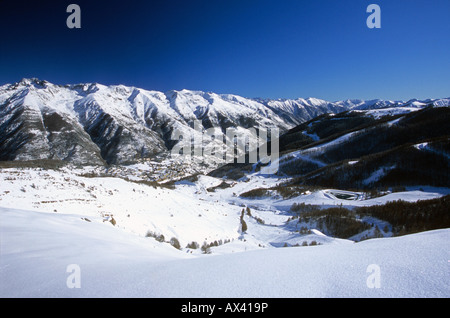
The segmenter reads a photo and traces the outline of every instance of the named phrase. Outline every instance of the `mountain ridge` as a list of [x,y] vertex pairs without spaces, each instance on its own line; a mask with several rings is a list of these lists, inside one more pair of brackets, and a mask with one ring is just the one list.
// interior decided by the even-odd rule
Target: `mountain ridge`
[[232,94],[221,94],[183,89],[163,92],[122,85],[105,85],[98,83],[87,83],[59,85],[35,78],[25,78],[18,82],[0,86],[0,160],[16,160],[57,159],[82,164],[121,164],[134,163],[142,159],[166,156],[176,141],[171,139],[174,130],[178,130],[192,136],[194,121],[200,121],[205,130],[212,127],[219,128],[224,132],[227,127],[241,127],[246,129],[254,127],[276,127],[283,133],[306,121],[325,113],[338,113],[352,109],[419,108],[430,106],[449,106],[450,99],[411,100],[405,103],[399,102],[376,100],[367,101],[353,100],[330,102],[316,98],[282,99],[277,100],[248,98]]

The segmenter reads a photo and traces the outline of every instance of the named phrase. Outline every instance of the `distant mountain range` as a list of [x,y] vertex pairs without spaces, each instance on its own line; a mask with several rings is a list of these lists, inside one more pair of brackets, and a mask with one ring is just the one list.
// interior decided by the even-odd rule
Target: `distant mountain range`
[[277,100],[244,98],[236,95],[186,90],[161,92],[120,85],[108,86],[95,83],[68,85],[56,85],[43,80],[33,78],[22,80],[16,83],[0,86],[0,160],[22,160],[51,159],[62,160],[79,164],[97,165],[134,163],[144,158],[166,157],[174,144],[171,136],[175,129],[188,132],[192,130],[194,121],[200,120],[204,128],[217,127],[223,131],[229,127],[278,127],[282,134],[320,115],[328,113],[336,114],[351,110],[368,112],[373,117],[404,113],[428,107],[450,106],[450,99],[438,99],[399,101],[373,100],[351,100],[332,102],[314,98],[302,99],[281,99]]

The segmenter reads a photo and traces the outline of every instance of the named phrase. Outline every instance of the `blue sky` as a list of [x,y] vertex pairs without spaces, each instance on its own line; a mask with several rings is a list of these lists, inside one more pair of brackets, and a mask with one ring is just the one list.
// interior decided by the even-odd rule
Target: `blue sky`
[[[373,99],[441,98],[450,96],[450,0],[388,0],[304,0],[256,0],[114,1],[46,1],[0,0],[0,26],[2,31],[0,50],[0,84],[16,82],[25,77],[36,77],[58,84],[97,82],[105,84],[122,84],[155,90],[188,89],[238,94],[247,97],[280,98],[316,97],[332,101],[350,98]],[[81,6],[81,29],[68,29],[66,8],[71,2]],[[366,8],[373,2],[381,7],[381,29],[368,29]]]

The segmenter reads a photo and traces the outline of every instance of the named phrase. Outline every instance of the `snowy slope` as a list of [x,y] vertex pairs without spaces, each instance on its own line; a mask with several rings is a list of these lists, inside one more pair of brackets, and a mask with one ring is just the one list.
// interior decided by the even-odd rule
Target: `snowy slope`
[[[276,297],[450,297],[448,260],[450,256],[448,248],[450,229],[439,230],[395,238],[369,240],[361,243],[261,250],[222,255],[189,255],[152,240],[136,236],[97,222],[86,222],[77,215],[55,214],[0,208],[1,225],[0,297]],[[75,280],[78,288],[69,288]],[[80,275],[74,279],[75,271]]]
[[[240,181],[226,181],[228,187],[220,187],[225,180],[199,175],[195,181],[179,181],[174,188],[163,188],[112,177],[88,177],[89,168],[77,169],[65,167],[58,170],[19,168],[1,169],[0,175],[0,297],[448,297],[448,248],[449,230],[441,230],[402,237],[372,240],[356,243],[347,239],[338,239],[327,236],[314,229],[308,234],[300,234],[295,222],[287,222],[292,214],[288,213],[292,203],[299,202],[328,206],[339,205],[356,206],[378,204],[399,198],[410,201],[443,196],[445,189],[429,189],[392,194],[366,201],[355,192],[355,200],[343,200],[336,196],[341,190],[329,189],[306,193],[288,200],[283,200],[275,195],[259,199],[242,199],[239,194],[252,189],[273,186],[285,180],[276,176],[267,176],[257,172]],[[372,263],[380,268],[381,288],[369,288],[366,283],[370,275],[367,270]],[[199,244],[219,242],[218,246],[212,245],[209,256],[186,245],[194,241]],[[80,288],[68,288],[67,281],[71,282],[73,265],[80,270]],[[251,215],[245,212],[246,232],[242,231],[240,218],[245,207],[250,207]],[[146,237],[147,231],[164,235],[164,242],[159,242],[152,237]],[[180,243],[180,250],[174,248],[168,241],[175,237]],[[106,212],[115,219],[114,227],[105,217]]]
[[230,240],[237,239],[239,235],[239,206],[230,206],[224,202],[201,201],[189,192],[177,189],[169,189],[127,181],[121,178],[95,178],[80,176],[71,171],[62,172],[49,170],[45,171],[40,171],[32,169],[5,169],[0,172],[1,177],[0,188],[0,206],[53,213],[67,213],[76,214],[93,220],[102,220],[106,214],[112,215],[116,222],[116,227],[139,236],[144,237],[149,231],[159,235],[163,234],[167,242],[173,237],[177,238],[183,248],[190,242],[195,241],[200,245],[204,242],[210,243],[216,240]]
[[[199,254],[200,250],[192,251],[185,247],[192,242],[212,244],[216,241],[223,244],[212,249],[212,253],[221,253],[280,246],[301,244],[305,241],[309,243],[313,241],[323,244],[329,244],[336,241],[320,235],[300,235],[296,223],[291,226],[286,223],[291,216],[290,209],[294,203],[303,203],[325,207],[342,205],[348,207],[377,205],[400,199],[412,202],[419,200],[438,198],[449,193],[448,189],[428,188],[388,194],[374,199],[365,199],[364,193],[346,191],[355,199],[341,199],[337,197],[345,191],[330,189],[304,192],[285,200],[275,191],[270,195],[259,198],[244,198],[239,195],[252,189],[273,187],[287,179],[274,176],[269,177],[256,173],[248,175],[247,180],[236,182],[224,182],[228,185],[222,189],[223,180],[207,176],[199,176],[196,182],[179,181],[174,188],[156,187],[115,177],[86,177],[86,168],[81,171],[66,169],[61,171],[30,169],[3,169],[0,173],[0,207],[46,212],[55,215],[70,213],[95,221],[103,221],[105,214],[112,215],[116,223],[115,227],[143,238],[149,232],[163,236],[166,243],[172,238],[179,240],[182,250]],[[245,234],[241,232],[240,217],[242,210],[247,207],[251,208],[251,216],[246,214],[244,218],[248,228]]]

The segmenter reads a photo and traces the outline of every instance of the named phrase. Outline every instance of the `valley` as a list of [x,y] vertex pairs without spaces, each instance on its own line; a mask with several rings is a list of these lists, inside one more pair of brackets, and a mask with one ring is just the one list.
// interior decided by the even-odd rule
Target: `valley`
[[[99,84],[56,85],[35,79],[25,79],[20,82],[0,87],[0,282],[0,296],[5,297],[376,297],[448,297],[448,243],[450,223],[449,142],[449,99],[398,101],[352,101],[329,102],[317,99],[277,100],[250,99],[232,95],[183,90],[164,93],[123,86],[106,86]],[[171,153],[181,140],[172,136],[176,131],[195,140],[208,130],[226,138],[225,131],[231,127],[240,127],[235,131],[248,132],[254,127],[280,129],[279,138],[259,145],[257,161],[249,161],[249,152],[225,164],[209,151],[207,142],[187,153],[189,160]],[[382,269],[382,288],[373,288],[366,284],[366,269],[374,264]],[[66,268],[74,264],[81,269],[81,288],[68,287]],[[271,153],[269,162],[262,155],[268,148]],[[249,149],[254,134],[246,133]]]
[[[76,174],[73,169],[58,171],[2,168],[0,205],[1,225],[1,296],[6,297],[423,297],[446,297],[449,291],[446,279],[449,229],[441,229],[392,238],[391,223],[373,217],[360,215],[355,221],[371,224],[368,229],[349,238],[338,238],[319,230],[318,218],[303,222],[298,217],[307,216],[306,212],[298,214],[291,207],[296,202],[337,209],[342,207],[369,206],[399,199],[412,202],[443,197],[448,194],[448,189],[432,188],[393,193],[373,199],[363,200],[358,192],[340,199],[336,194],[350,193],[331,189],[305,192],[288,200],[271,196],[256,199],[240,198],[239,194],[255,187],[271,187],[282,180],[258,175],[249,176],[249,181],[239,181],[223,189],[208,190],[224,181],[213,177],[201,176],[195,181],[180,181],[169,187],[153,186],[111,177],[84,177]],[[372,263],[382,268],[382,289],[371,289],[366,286],[365,270]],[[69,276],[65,269],[75,263],[81,270],[80,288],[74,289],[65,286]]]

